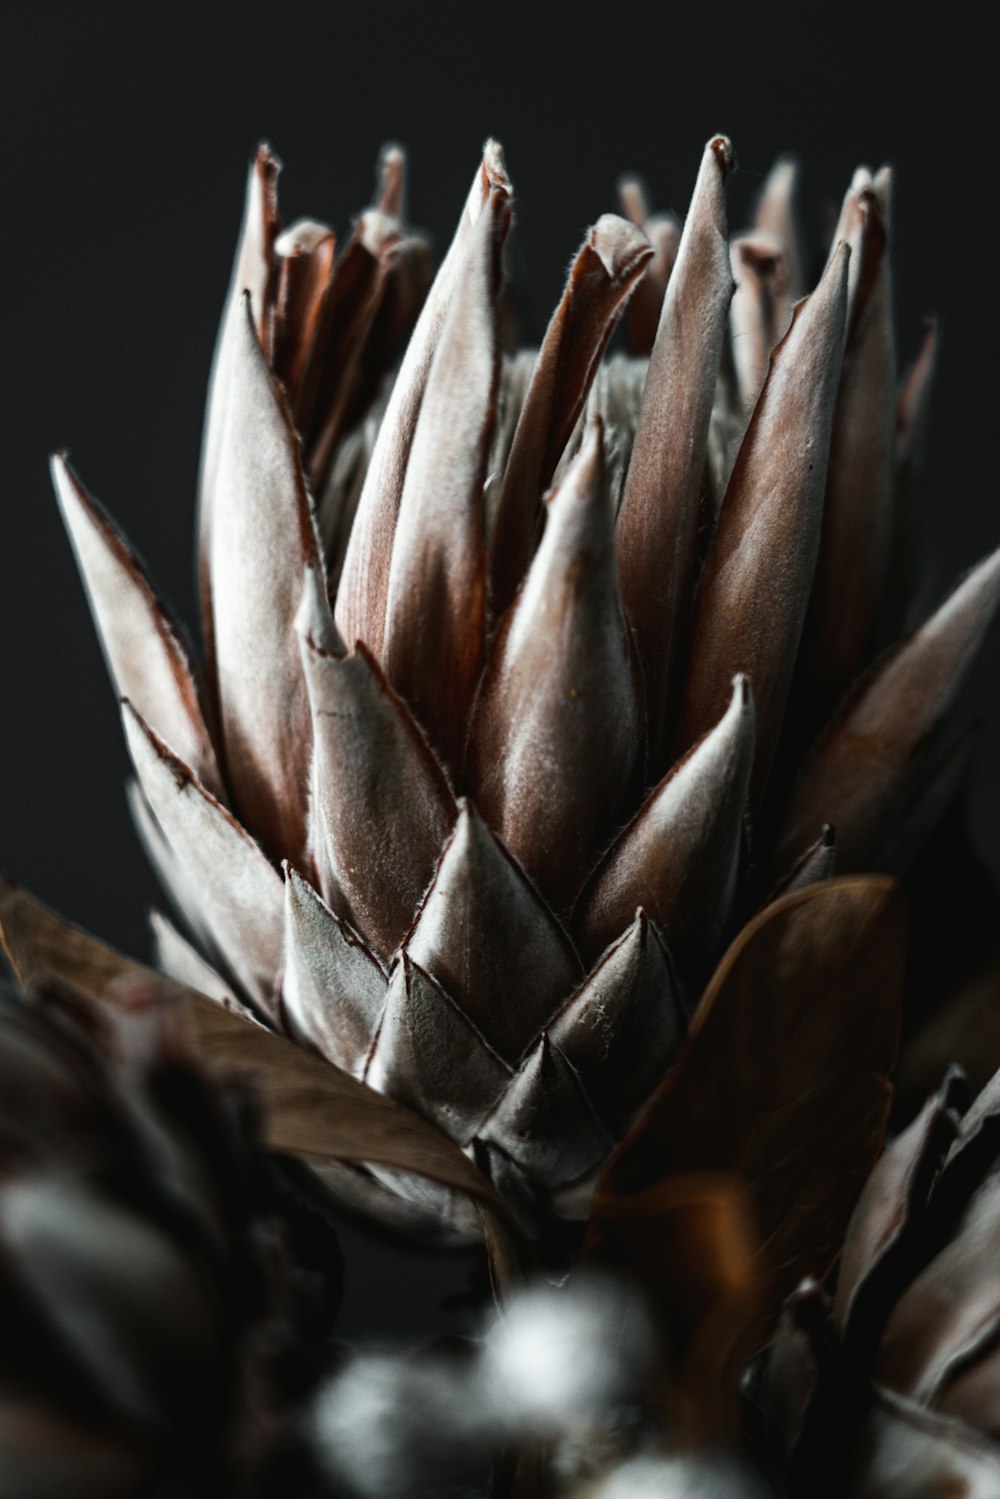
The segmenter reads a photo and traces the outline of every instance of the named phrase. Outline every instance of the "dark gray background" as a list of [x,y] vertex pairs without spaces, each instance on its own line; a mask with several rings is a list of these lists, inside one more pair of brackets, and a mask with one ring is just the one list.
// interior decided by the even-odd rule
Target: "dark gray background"
[[[704,139],[720,129],[732,135],[741,168],[730,184],[731,221],[737,225],[776,152],[789,147],[802,155],[813,228],[861,161],[897,164],[896,269],[899,351],[915,353],[926,312],[941,314],[945,337],[931,436],[928,531],[939,588],[1000,538],[997,493],[996,6],[959,0],[939,5],[512,4],[198,3],[5,0],[0,9],[0,121],[4,314],[0,333],[4,547],[0,562],[2,749],[0,866],[67,915],[137,955],[146,951],[145,909],[156,894],[120,794],[127,767],[114,701],[45,472],[48,451],[66,445],[86,483],[110,506],[179,613],[193,622],[193,499],[207,371],[239,221],[246,163],[259,139],[267,139],[287,164],[280,189],[284,218],[313,214],[344,230],[369,199],[379,144],[397,138],[411,149],[411,218],[445,244],[487,133],[503,141],[517,197],[517,259],[531,335],[538,338],[585,225],[611,207],[619,172],[639,168],[660,206],[685,210]],[[978,842],[1000,868],[1000,798],[986,768],[1000,760],[997,690],[1000,647],[995,635],[969,696],[969,711],[991,712],[974,799]]]

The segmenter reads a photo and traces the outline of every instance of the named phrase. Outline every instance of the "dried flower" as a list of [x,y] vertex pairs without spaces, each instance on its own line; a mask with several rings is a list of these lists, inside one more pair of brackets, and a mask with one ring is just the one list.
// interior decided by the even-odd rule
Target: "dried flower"
[[52,980],[26,1000],[5,985],[0,995],[0,1297],[4,1328],[0,1361],[0,1486],[6,1494],[49,1496],[200,1495],[228,1491],[238,1447],[262,1415],[261,1349],[250,1335],[268,1308],[267,1283],[254,1243],[250,1212],[251,1130],[245,1099],[217,1091],[182,1051],[164,1006],[144,1003],[116,1020]]
[[929,1496],[944,1492],[984,1498],[1000,1490],[1000,1309],[996,1250],[1000,1215],[1000,1073],[970,1105],[964,1078],[954,1069],[915,1120],[894,1141],[870,1175],[851,1221],[831,1301],[816,1283],[806,1282],[788,1303],[772,1355],[767,1407],[791,1493]]
[[[263,149],[251,169],[243,231],[217,349],[203,448],[199,534],[205,661],[198,671],[131,549],[60,458],[55,483],[119,694],[137,781],[132,800],[147,846],[195,944],[157,917],[158,958],[166,971],[317,1051],[336,1066],[417,1109],[477,1159],[525,1214],[592,1176],[664,1073],[725,939],[773,890],[880,863],[900,814],[921,796],[946,716],[1000,597],[1000,552],[978,566],[921,628],[879,656],[909,603],[907,502],[934,353],[925,348],[897,409],[887,241],[891,174],[855,175],[821,282],[805,301],[787,163],[768,179],[755,228],[728,244],[723,191],[732,148],[720,135],[707,143],[684,230],[649,218],[634,184],[624,190],[632,221],[605,214],[588,232],[537,357],[502,357],[502,251],[511,221],[511,189],[500,148],[488,142],[452,243],[424,300],[426,247],[402,225],[402,156],[387,153],[379,205],[362,215],[336,263],[333,232],[310,222],[279,229],[275,159]],[[636,358],[601,359],[631,292],[642,289],[628,325]],[[401,1182],[386,1170],[352,1183],[374,1206]],[[404,334],[410,337],[391,387],[387,373]]]

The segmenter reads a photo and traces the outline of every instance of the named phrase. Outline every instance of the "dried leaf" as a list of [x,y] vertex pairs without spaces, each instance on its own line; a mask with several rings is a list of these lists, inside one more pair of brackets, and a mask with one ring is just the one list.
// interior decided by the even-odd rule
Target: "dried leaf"
[[387,678],[411,708],[443,762],[457,774],[463,761],[467,713],[483,662],[486,631],[486,558],[483,534],[483,486],[494,423],[499,366],[496,315],[501,250],[511,216],[505,193],[492,193],[473,230],[429,373],[411,448],[398,511],[388,583],[382,661]]
[[308,412],[303,412],[299,427],[310,432],[306,450],[309,479],[317,493],[328,474],[339,442],[374,392],[371,382],[361,378],[365,353],[386,292],[387,281],[398,258],[402,240],[399,222],[383,212],[372,209],[360,216],[347,247],[338,262],[317,339],[317,383]]
[[1000,1328],[1000,1283],[996,1247],[1000,1226],[1000,1175],[989,1176],[972,1197],[950,1242],[908,1286],[896,1302],[879,1343],[875,1374],[879,1383],[924,1405],[932,1405],[953,1374],[973,1364],[978,1356],[996,1343]]
[[606,490],[601,424],[594,422],[581,451],[549,502],[545,533],[524,585],[502,624],[476,702],[470,736],[471,782],[481,812],[556,911],[569,911],[591,866],[635,799],[641,774],[642,720],[637,676],[618,594],[611,504]]
[[752,1351],[747,1337],[759,1308],[755,1260],[756,1244],[738,1182],[725,1175],[709,1173],[682,1174],[665,1178],[639,1194],[617,1193],[606,1169],[600,1181],[583,1251],[584,1263],[609,1268],[640,1288],[655,1321],[664,1360],[664,1382],[669,1418],[685,1443],[719,1445],[734,1440],[739,1430],[739,1380]]
[[214,796],[226,800],[216,754],[204,717],[200,689],[177,625],[153,589],[139,559],[99,505],[84,488],[61,454],[52,459],[52,474],[56,494],[86,588],[108,669],[120,697],[129,697],[143,717],[151,721]]
[[890,1106],[887,1074],[895,1057],[905,944],[901,902],[891,881],[872,877],[833,880],[789,895],[764,910],[742,931],[718,967],[697,1010],[680,1059],[604,1170],[595,1207],[595,1221],[601,1223],[605,1198],[634,1200],[683,1173],[716,1172],[734,1176],[760,1246],[754,1261],[759,1343],[766,1342],[785,1296],[808,1274],[822,1280],[840,1246],[857,1194],[880,1149]]
[[[264,1140],[272,1150],[300,1155],[309,1160],[377,1165],[407,1171],[472,1197],[489,1228],[497,1272],[503,1273],[518,1265],[517,1234],[505,1204],[477,1167],[432,1124],[335,1067],[260,1026],[234,1015],[199,993],[170,986],[168,993],[180,1003],[201,1057],[210,1065],[249,1072],[254,1078],[262,1100]],[[116,1007],[126,1002],[136,983],[166,988],[169,982],[63,921],[7,880],[0,878],[0,937],[20,983],[26,984],[48,972],[67,979],[101,1001]]]
[[427,297],[397,375],[368,470],[349,544],[337,596],[336,615],[338,627],[349,648],[362,639],[377,659],[381,659],[393,540],[409,455],[431,364],[463,270],[474,227],[482,212],[498,198],[509,203],[510,187],[501,149],[493,140],[486,142],[482,163],[475,177],[454,238]]
[[311,752],[310,714],[293,622],[300,603],[303,573],[310,569],[322,580],[323,568],[311,503],[305,487],[298,442],[285,402],[271,375],[253,327],[249,297],[233,335],[229,409],[220,451],[214,497],[210,568],[215,655],[226,773],[237,811],[272,853],[302,854],[306,844],[306,802]]
[[786,291],[788,273],[780,244],[774,239],[757,231],[736,236],[730,242],[730,259],[736,287],[730,310],[730,341],[740,407],[749,418],[767,374],[770,354],[787,329],[790,306]]
[[[757,712],[757,748],[750,795],[756,802],[766,782],[781,726],[810,591],[819,542],[828,450],[843,347],[849,250],[844,246],[833,256],[816,291],[796,311],[791,328],[772,354],[770,369],[734,467],[696,600],[691,657],[683,697],[678,748],[688,748],[721,716],[734,673],[745,672],[751,680]],[[812,822],[811,831],[829,819],[841,833],[836,818],[826,815]]]
[[665,299],[651,359],[618,519],[618,567],[624,608],[634,633],[645,685],[650,761],[654,774],[662,772],[666,756],[665,734],[669,704],[683,663],[696,547],[698,509],[704,483],[709,424],[733,284],[726,239],[724,180],[734,160],[728,139],[718,135],[707,143]]
[[497,617],[507,608],[527,570],[534,549],[541,496],[550,482],[583,408],[593,377],[630,293],[654,252],[643,232],[616,216],[606,213],[590,230],[572,265],[563,297],[549,324],[521,412],[504,475],[490,557],[491,608]]

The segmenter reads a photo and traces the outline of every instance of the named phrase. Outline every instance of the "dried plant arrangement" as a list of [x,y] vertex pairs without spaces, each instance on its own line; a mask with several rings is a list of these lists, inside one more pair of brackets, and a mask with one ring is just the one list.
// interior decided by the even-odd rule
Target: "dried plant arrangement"
[[[955,705],[1000,603],[1000,550],[975,565],[934,608],[922,608],[915,503],[937,345],[933,325],[902,378],[897,367],[890,264],[893,173],[858,169],[816,278],[797,220],[795,164],[775,164],[747,230],[730,235],[724,194],[734,148],[721,134],[706,143],[685,223],[652,211],[635,179],[585,236],[538,351],[520,349],[505,270],[514,196],[500,145],[489,140],[440,267],[407,219],[404,154],[384,151],[376,196],[341,246],[326,224],[279,219],[276,157],[262,147],[250,169],[242,229],[210,378],[197,515],[202,648],[190,646],[132,546],[60,454],[54,484],[117,694],[134,772],[130,807],[172,909],[154,916],[156,973],[75,929],[7,880],[0,888],[0,929],[15,975],[42,994],[72,984],[105,1014],[155,994],[200,1065],[249,1081],[266,1150],[305,1163],[317,1190],[414,1237],[484,1242],[501,1320],[482,1345],[427,1364],[350,1361],[302,1400],[294,1442],[271,1436],[250,1493],[287,1482],[293,1448],[316,1494],[918,1494],[917,1470],[972,1496],[997,1492],[995,1302],[989,1271],[1000,974],[999,901],[968,858],[961,816],[970,740]],[[920,922],[908,938],[904,897],[965,903],[973,886],[984,910],[952,981],[920,963]],[[543,1420],[502,1360],[535,1315],[569,1331]],[[403,1432],[381,1470],[349,1457],[366,1414]],[[535,1306],[523,1283],[545,1269],[570,1283]],[[623,1326],[637,1339],[627,1379],[613,1350]],[[435,1424],[440,1441],[423,1467],[418,1436]]]

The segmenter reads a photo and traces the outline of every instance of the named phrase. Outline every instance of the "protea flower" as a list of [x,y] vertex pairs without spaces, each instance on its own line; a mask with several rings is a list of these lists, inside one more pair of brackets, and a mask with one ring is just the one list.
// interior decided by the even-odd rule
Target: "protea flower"
[[252,1132],[245,1099],[218,1091],[179,1047],[163,1008],[146,1003],[117,1024],[64,987],[46,983],[27,1000],[5,985],[0,996],[0,1298],[4,1327],[0,1364],[0,1487],[8,1494],[68,1497],[228,1493],[238,1437],[250,1410],[262,1416],[263,1379],[248,1377],[255,1361],[262,1372],[263,1345],[253,1346],[250,1330],[266,1309],[268,1296],[249,1211]]
[[772,1356],[767,1406],[791,1494],[926,1495],[990,1496],[1000,1489],[1000,1377],[996,1251],[1000,1188],[1000,1073],[970,1105],[964,1077],[954,1069],[909,1127],[897,1137],[870,1176],[851,1220],[832,1300],[814,1283],[806,1283],[788,1304]]
[[[548,1203],[592,1174],[666,1069],[706,976],[730,933],[772,890],[878,863],[900,815],[920,807],[944,717],[999,598],[1000,553],[980,565],[917,631],[869,664],[910,603],[907,505],[933,361],[932,335],[897,400],[887,254],[890,173],[856,174],[820,284],[805,301],[788,163],[774,169],[750,232],[728,244],[723,185],[734,158],[722,135],[707,143],[684,230],[648,216],[634,183],[624,189],[630,220],[607,213],[588,231],[538,355],[504,354],[503,247],[511,222],[511,189],[500,148],[488,142],[453,239],[422,306],[426,248],[402,226],[402,156],[386,153],[381,194],[335,261],[333,232],[310,222],[279,229],[275,159],[263,148],[250,171],[244,225],[215,358],[203,451],[199,535],[205,664],[198,669],[134,553],[60,458],[55,482],[118,692],[137,779],[132,803],[153,861],[194,941],[155,918],[161,966],[426,1114],[523,1203]],[[601,358],[632,292],[631,357]]]

